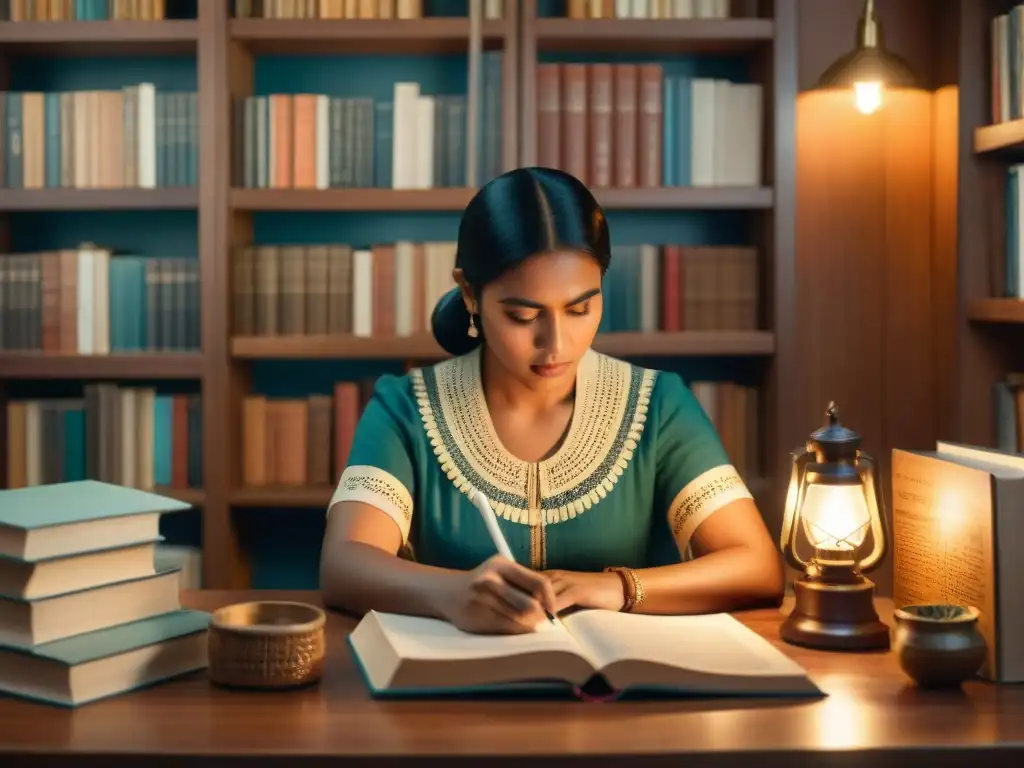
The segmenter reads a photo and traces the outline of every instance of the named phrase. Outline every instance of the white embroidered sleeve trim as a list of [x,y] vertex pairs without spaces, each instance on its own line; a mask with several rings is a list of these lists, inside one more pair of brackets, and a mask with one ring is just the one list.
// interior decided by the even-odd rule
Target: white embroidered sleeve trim
[[413,503],[411,495],[406,487],[398,479],[388,472],[377,467],[366,465],[354,465],[346,468],[331,499],[328,511],[338,502],[353,501],[364,503],[380,509],[393,519],[400,529],[404,544],[407,540],[410,532]]
[[668,509],[668,521],[681,552],[686,550],[694,533],[701,523],[717,510],[736,500],[753,497],[732,465],[721,465],[705,472],[686,485],[675,497]]

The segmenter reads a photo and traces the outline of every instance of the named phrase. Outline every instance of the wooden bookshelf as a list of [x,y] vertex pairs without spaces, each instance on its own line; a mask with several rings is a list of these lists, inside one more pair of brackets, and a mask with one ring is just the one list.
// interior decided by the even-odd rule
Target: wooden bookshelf
[[199,195],[197,190],[192,188],[129,189],[96,189],[45,188],[41,189],[0,189],[0,211],[123,210],[151,210],[194,209],[198,207]]
[[233,188],[230,194],[230,205],[236,211],[351,211],[356,212],[379,211],[461,211],[468,203],[476,191],[468,188],[413,189],[351,188],[309,189],[263,189]]
[[[255,54],[366,54],[440,54],[465,52],[470,32],[469,20],[464,18],[428,17],[416,20],[305,20],[233,19],[229,21],[229,36]],[[502,44],[510,28],[509,21],[483,21],[482,35],[485,48]]]
[[[231,207],[238,211],[462,211],[477,190],[469,188],[444,188],[421,190],[366,188],[294,189],[263,189],[235,188],[231,191]],[[593,188],[593,192],[603,207],[611,210],[766,209],[773,207],[774,197],[771,188],[717,187],[675,187],[671,188]]]
[[166,353],[162,352],[100,355],[68,355],[31,352],[0,351],[0,382],[4,379],[125,379],[148,380],[200,379],[203,372],[203,356],[198,353]]
[[1024,300],[1009,298],[989,298],[970,301],[967,306],[967,317],[972,321],[982,323],[999,323],[1024,324]]
[[955,245],[954,257],[941,281],[954,281],[958,318],[949,330],[947,376],[939,375],[940,411],[944,415],[943,436],[973,445],[994,448],[998,447],[996,384],[1005,383],[1009,374],[1024,370],[1024,300],[993,296],[993,275],[1005,268],[1007,243],[1005,213],[1009,166],[1024,156],[1024,118],[993,124],[991,62],[993,18],[1008,11],[1013,4],[1002,0],[954,3],[952,21],[959,38],[941,42],[944,50],[958,49],[957,115],[959,135],[973,137],[973,152],[947,150],[956,181],[949,194],[955,195],[956,229],[947,234]]
[[67,57],[76,56],[156,55],[195,54],[198,36],[198,22],[193,20],[135,21],[101,21],[0,22],[0,48],[6,53]]
[[745,210],[770,209],[775,202],[772,188],[720,187],[662,187],[658,188],[596,188],[592,190],[602,207],[623,210],[688,209],[703,210],[722,209]]
[[[196,56],[199,113],[199,183],[195,189],[0,189],[0,248],[11,246],[4,217],[28,211],[114,211],[186,209],[197,210],[201,297],[202,355],[152,354],[77,357],[0,353],[0,406],[7,400],[7,379],[199,379],[203,398],[204,489],[162,489],[203,508],[204,580],[210,588],[246,588],[250,574],[235,507],[325,507],[333,488],[241,488],[241,401],[252,389],[253,360],[367,359],[404,361],[437,359],[443,353],[429,336],[400,339],[295,338],[231,338],[230,253],[239,245],[255,242],[257,215],[264,212],[459,212],[469,202],[474,189],[247,189],[232,187],[232,98],[256,93],[254,57],[266,54],[466,54],[471,29],[468,19],[430,18],[413,21],[360,21],[231,19],[227,0],[201,0],[194,21],[0,23],[0,57],[25,53],[58,56],[141,54]],[[608,210],[728,210],[745,212],[758,249],[766,255],[762,271],[765,312],[759,332],[611,333],[596,340],[598,350],[621,356],[740,357],[763,373],[764,456],[785,460],[792,443],[792,401],[780,379],[797,368],[795,311],[793,106],[797,90],[796,0],[761,3],[763,18],[642,22],[538,19],[535,0],[505,0],[503,21],[482,23],[484,49],[503,49],[503,165],[506,170],[535,163],[535,68],[538,51],[612,53],[686,52],[749,55],[751,75],[765,83],[766,173],[763,187],[594,189],[595,195]],[[773,479],[757,483],[759,497],[775,498]],[[8,68],[0,65],[0,88],[9,85]],[[779,475],[773,463],[764,468],[769,475]]]
[[591,53],[610,53],[644,51],[664,53],[734,53],[752,50],[773,40],[775,26],[773,20],[762,18],[698,19],[654,19],[650,20],[539,18],[533,24],[537,50],[580,51]]
[[[234,337],[231,342],[232,357],[242,360],[277,359],[439,359],[448,356],[429,334],[405,337],[309,336],[305,337]],[[697,331],[669,333],[607,333],[598,335],[593,346],[595,350],[615,356],[768,356],[774,352],[774,336],[767,332]]]
[[1011,153],[1015,152],[1024,153],[1024,119],[1019,119],[997,124],[993,124],[977,127],[974,131],[974,152],[978,154],[991,153]]
[[238,488],[231,493],[231,505],[238,507],[260,508],[273,507],[315,508],[326,509],[334,490],[333,486],[264,486],[258,487]]

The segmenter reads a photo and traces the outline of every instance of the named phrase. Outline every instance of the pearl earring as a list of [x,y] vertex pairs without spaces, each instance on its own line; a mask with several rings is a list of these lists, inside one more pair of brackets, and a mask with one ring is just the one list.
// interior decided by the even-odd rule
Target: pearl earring
[[475,321],[475,315],[471,313],[469,321],[469,326],[467,331],[467,335],[471,338],[476,338],[479,336],[479,332],[476,326]]

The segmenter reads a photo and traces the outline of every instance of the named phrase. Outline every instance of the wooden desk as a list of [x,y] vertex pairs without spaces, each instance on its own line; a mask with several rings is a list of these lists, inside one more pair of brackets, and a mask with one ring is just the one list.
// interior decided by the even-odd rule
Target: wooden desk
[[[778,640],[779,611],[739,613],[739,618],[802,663],[829,697],[810,700],[707,700],[607,703],[512,701],[375,701],[369,698],[343,640],[354,620],[331,613],[328,626],[329,657],[323,682],[318,687],[283,693],[242,693],[213,688],[201,673],[71,711],[0,697],[0,766],[147,766],[215,764],[253,766],[362,765],[374,757],[373,765],[425,763],[444,758],[443,765],[520,766],[524,758],[545,757],[558,764],[615,765],[630,757],[630,765],[741,766],[745,768],[824,766],[948,766],[983,760],[983,766],[1024,765],[1024,689],[972,681],[959,693],[924,693],[908,685],[890,653],[843,655],[797,649]],[[206,610],[255,597],[320,601],[314,593],[254,593],[202,592],[183,594],[185,604]],[[891,614],[888,604],[879,603],[883,619]]]

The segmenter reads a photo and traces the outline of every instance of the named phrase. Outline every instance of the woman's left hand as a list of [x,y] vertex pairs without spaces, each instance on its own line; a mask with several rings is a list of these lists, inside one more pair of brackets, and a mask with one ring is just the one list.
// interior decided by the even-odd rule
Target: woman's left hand
[[625,599],[622,581],[618,574],[601,572],[595,573],[552,570],[543,572],[549,578],[555,594],[555,613],[571,607],[603,609],[617,611],[622,609]]

